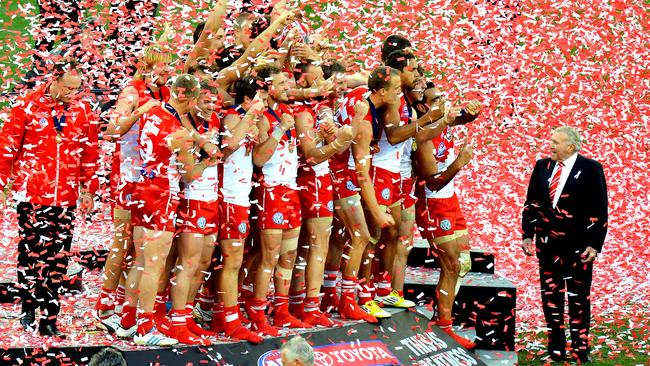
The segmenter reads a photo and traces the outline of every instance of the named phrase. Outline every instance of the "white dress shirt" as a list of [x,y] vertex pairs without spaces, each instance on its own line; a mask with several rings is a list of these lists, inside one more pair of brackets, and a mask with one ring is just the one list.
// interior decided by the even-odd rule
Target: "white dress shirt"
[[[568,178],[571,171],[576,161],[577,157],[577,152],[562,162],[564,165],[553,200],[552,208],[556,208],[558,202]],[[549,179],[549,188],[555,173],[559,167],[559,163],[558,165],[557,162]]]

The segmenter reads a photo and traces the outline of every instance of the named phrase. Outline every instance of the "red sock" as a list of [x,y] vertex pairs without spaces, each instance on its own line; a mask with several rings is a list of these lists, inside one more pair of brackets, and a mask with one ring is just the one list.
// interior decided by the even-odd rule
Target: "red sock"
[[159,292],[157,293],[155,301],[154,310],[155,317],[162,318],[166,316],[167,312],[166,302],[167,300],[167,292],[165,291],[163,292]]
[[289,311],[289,299],[288,295],[284,295],[276,293],[274,299],[274,312],[277,313],[288,313]]
[[306,295],[306,291],[304,288],[297,291],[289,296],[289,312],[294,316],[298,318],[302,318],[304,314],[304,303]]
[[136,323],[136,316],[137,308],[134,306],[124,306],[122,311],[122,315],[121,319],[120,324],[124,329],[128,329],[135,325]]
[[369,281],[365,281],[367,282],[362,285],[361,284],[361,289],[358,294],[359,300],[359,305],[363,305],[370,301],[374,299],[373,292],[374,294],[374,284]]
[[124,303],[125,295],[125,286],[121,285],[119,285],[116,290],[115,293],[115,301],[116,305],[121,305]]
[[154,313],[152,312],[144,312],[138,322],[137,334],[141,335],[146,335],[154,326]]
[[205,293],[205,290],[198,294],[196,298],[196,302],[200,307],[203,311],[210,309],[214,303],[214,297],[209,294]]
[[215,336],[216,333],[208,331],[204,329],[196,323],[194,319],[192,314],[194,307],[194,303],[187,303],[185,310],[186,324],[189,331],[201,337],[206,337]]
[[399,296],[403,298],[404,296],[404,291],[402,290],[398,290],[400,291],[397,291]]
[[345,299],[347,300],[354,301],[354,295],[358,282],[357,278],[353,276],[347,276],[343,275],[341,283],[341,290],[342,298],[341,300]]
[[305,315],[318,311],[319,311],[320,300],[319,297],[308,297],[305,299],[304,306],[304,311]]
[[379,296],[383,297],[388,296],[392,292],[392,288],[391,284],[392,280],[391,275],[387,272],[382,272],[384,273],[380,274],[380,278],[377,284],[377,296]]
[[212,319],[210,329],[210,331],[217,333],[223,332],[224,330],[225,317],[224,312],[224,305],[223,301],[218,303],[214,303],[212,309]]
[[99,295],[95,306],[95,310],[99,312],[104,312],[114,310],[115,306],[114,298],[115,290],[108,289],[103,286]]

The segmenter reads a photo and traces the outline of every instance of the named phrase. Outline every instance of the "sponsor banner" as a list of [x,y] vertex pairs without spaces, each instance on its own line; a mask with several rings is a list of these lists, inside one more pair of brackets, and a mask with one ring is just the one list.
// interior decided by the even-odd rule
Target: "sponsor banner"
[[[301,330],[299,334],[315,347],[315,366],[347,366],[404,365],[439,366],[485,366],[437,327],[432,325],[427,318],[413,311],[401,311],[377,325],[365,323],[352,323],[340,328],[312,330]],[[280,366],[281,362],[279,349],[296,332],[292,332],[283,338],[266,339],[262,344],[254,345],[244,342],[215,344],[209,347],[181,347],[169,349],[155,349],[143,351],[122,350],[129,365],[145,365],[154,362],[161,366],[166,365],[185,365],[190,363],[195,365]]]
[[[397,365],[401,364],[394,354],[388,349],[387,345],[380,341],[360,341],[356,342],[350,342],[328,345],[314,346],[314,366],[332,366],[336,365],[345,366],[362,366],[385,365]],[[259,366],[282,366],[279,349],[267,352],[260,357],[257,364]]]

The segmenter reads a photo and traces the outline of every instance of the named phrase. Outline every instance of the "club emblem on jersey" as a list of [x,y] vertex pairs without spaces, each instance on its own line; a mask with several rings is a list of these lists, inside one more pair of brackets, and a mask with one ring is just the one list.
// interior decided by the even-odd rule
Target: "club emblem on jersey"
[[445,154],[446,150],[446,145],[443,143],[445,142],[441,142],[438,147],[436,155],[438,156],[436,157],[441,157]]
[[444,136],[444,137],[447,141],[451,141],[452,139],[452,134],[451,129],[447,128],[447,130]]
[[206,227],[207,221],[205,217],[200,217],[197,221],[197,225],[200,229],[204,229]]
[[358,188],[354,185],[352,181],[347,181],[346,186],[347,189],[351,191],[357,190],[355,189]]
[[238,230],[241,234],[245,234],[247,231],[247,227],[246,222],[242,221],[238,226]]
[[131,202],[132,200],[132,193],[131,195],[130,193],[125,196],[125,201],[127,202]]
[[444,219],[440,222],[440,226],[442,230],[447,231],[451,230],[451,224],[450,220],[446,219]]
[[276,212],[273,216],[272,218],[273,222],[279,225],[283,223],[284,219],[283,214],[279,212]]
[[45,127],[48,123],[47,119],[46,118],[42,118],[39,120],[39,124],[41,127]]
[[327,209],[331,212],[333,212],[334,207],[333,205],[333,201],[329,201],[327,204]]
[[385,188],[381,191],[381,195],[383,199],[388,200],[390,197],[390,192],[389,188]]

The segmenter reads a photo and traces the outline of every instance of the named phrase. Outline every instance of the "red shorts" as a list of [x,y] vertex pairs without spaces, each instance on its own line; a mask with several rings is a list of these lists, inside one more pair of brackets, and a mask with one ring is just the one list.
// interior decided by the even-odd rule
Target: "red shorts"
[[136,183],[130,182],[126,182],[122,179],[116,178],[111,177],[110,186],[110,197],[109,201],[112,208],[117,208],[123,210],[130,210],[134,207],[136,203],[133,199]]
[[411,207],[416,204],[417,199],[415,195],[415,179],[411,177],[412,178],[403,178],[401,181],[400,197],[402,200],[401,206],[403,211]]
[[257,203],[260,207],[258,221],[258,227],[260,230],[271,229],[280,229],[285,230],[299,228],[301,224],[301,207],[299,195],[296,190],[285,186],[277,186],[269,187],[261,186],[256,189],[256,195]]
[[416,218],[418,227],[423,238],[427,239],[431,239],[453,235],[458,231],[467,230],[467,225],[464,217],[461,212],[457,196],[455,194],[449,198],[431,198],[418,200],[416,207]]
[[332,179],[333,192],[333,196],[334,200],[338,200],[347,198],[359,194],[360,192],[356,171],[349,169],[345,169],[341,171],[332,171],[331,177]]
[[250,229],[249,221],[250,211],[250,207],[236,205],[224,202],[220,202],[219,207],[219,214],[222,220],[222,223],[219,230],[219,240],[224,240],[233,239],[244,240],[248,237]]
[[138,204],[131,209],[133,227],[141,226],[147,229],[160,231],[175,232],[175,222],[180,199],[178,195],[169,192],[169,191],[150,184],[136,184],[134,196],[134,201]]
[[301,207],[303,220],[318,218],[324,218],[333,217],[333,191],[331,177],[327,175],[317,177],[315,174],[304,174],[299,176],[297,182],[301,189],[298,191]]
[[372,166],[370,170],[370,176],[372,180],[375,192],[375,194],[378,204],[384,206],[388,207],[392,206],[399,201],[401,189],[401,177],[400,173],[394,173],[378,167]]
[[183,233],[192,233],[206,235],[216,234],[219,230],[219,205],[218,201],[206,202],[195,200],[182,199],[178,208],[178,217],[176,225],[177,231]]

